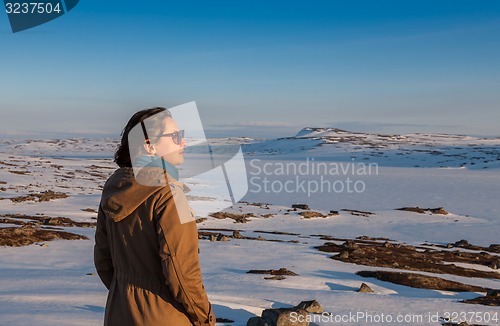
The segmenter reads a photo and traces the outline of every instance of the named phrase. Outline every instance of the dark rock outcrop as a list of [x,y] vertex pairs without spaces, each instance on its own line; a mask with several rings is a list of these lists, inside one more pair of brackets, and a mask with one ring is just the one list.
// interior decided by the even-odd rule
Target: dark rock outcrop
[[308,326],[309,322],[307,317],[309,313],[322,314],[324,311],[320,304],[315,299],[310,301],[303,301],[294,307],[288,308],[284,308],[266,309],[262,312],[261,317],[253,317],[248,320],[247,326]]
[[299,275],[285,268],[281,268],[277,270],[250,270],[246,273],[255,274],[263,274],[278,275],[283,275],[294,276]]
[[362,283],[360,287],[357,292],[364,293],[374,293],[374,292],[366,283]]
[[404,207],[400,208],[395,209],[397,210],[406,211],[419,213],[422,214],[426,214],[424,213],[429,212],[432,214],[444,215],[448,215],[449,214],[443,207],[431,208],[410,207],[409,207]]
[[418,288],[440,290],[458,292],[485,292],[489,289],[448,280],[442,278],[413,273],[380,271],[360,271],[355,274],[365,277],[372,277],[382,281],[385,281],[397,284]]
[[306,204],[292,204],[292,209],[297,209],[308,210],[310,209],[308,205]]

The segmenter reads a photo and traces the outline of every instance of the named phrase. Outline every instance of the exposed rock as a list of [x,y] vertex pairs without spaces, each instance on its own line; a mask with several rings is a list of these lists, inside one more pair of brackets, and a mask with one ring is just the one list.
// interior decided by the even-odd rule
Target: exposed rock
[[303,301],[297,305],[296,304],[295,309],[302,309],[310,313],[320,314],[324,312],[324,310],[322,306],[315,300],[312,300],[308,301]]
[[500,297],[500,290],[491,289],[487,291],[487,296],[492,297]]
[[[307,326],[310,324],[307,320],[308,312],[302,309],[288,308],[279,308],[275,309],[265,309],[262,313],[262,319],[265,321],[269,321],[270,325],[283,326]],[[303,322],[298,321],[302,320]]]
[[264,231],[256,230],[252,232],[259,233],[275,234],[282,235],[292,235],[297,236],[301,234],[296,233],[285,232],[281,231]]
[[252,203],[244,201],[240,201],[240,203],[248,204],[248,205],[260,207],[266,209],[268,209],[270,204],[268,203]]
[[334,216],[339,215],[339,211],[334,210],[330,210],[329,212],[329,216]]
[[209,214],[211,216],[218,219],[223,219],[227,218],[234,219],[236,224],[237,223],[245,223],[249,221],[248,217],[255,217],[255,215],[251,213],[245,214],[239,214],[224,212],[218,212]]
[[38,193],[30,194],[26,196],[20,196],[12,198],[9,199],[13,202],[35,201],[42,202],[44,202],[49,201],[54,199],[58,199],[67,198],[68,196],[67,194],[59,192],[55,192],[51,190],[48,190],[41,193]]
[[[486,253],[480,255],[474,252],[465,251],[435,250],[431,251],[427,249],[428,244],[419,250],[415,247],[398,243],[382,243],[373,241],[361,240],[347,240],[357,244],[358,248],[345,243],[340,245],[335,242],[327,242],[323,245],[316,248],[324,252],[339,253],[330,257],[331,258],[340,261],[362,265],[391,268],[397,267],[401,269],[430,272],[435,273],[457,275],[467,277],[487,278],[500,279],[500,274],[494,271],[488,271],[466,267],[458,266],[454,264],[445,264],[442,262],[455,262],[495,267],[492,264],[498,261],[498,256],[493,255]],[[322,237],[322,238],[338,241],[342,239]]]
[[359,247],[356,243],[356,242],[349,240],[347,241],[342,244],[342,247],[350,249],[358,248]]
[[235,321],[225,318],[218,318],[220,317],[216,318],[216,322],[219,323],[232,323]]
[[242,239],[243,237],[243,235],[242,237],[239,230],[233,230],[233,238],[238,239]]
[[[465,321],[458,323],[458,324],[454,322],[445,322],[440,325],[443,326],[471,326],[466,322]],[[477,326],[476,325],[472,325],[473,326],[475,326]],[[478,326],[482,326],[481,325],[477,325]]]
[[275,326],[270,323],[270,321],[266,320],[264,320],[260,317],[251,317],[247,322],[246,326]]
[[275,276],[268,277],[264,277],[264,279],[269,280],[282,280],[286,279],[286,277],[282,275],[273,275]]
[[366,293],[374,293],[374,292],[366,283],[362,283],[360,287],[357,292]]
[[449,214],[443,207],[440,207],[436,208],[428,208],[429,211],[433,214],[443,215],[447,215]]
[[417,207],[403,207],[401,208],[396,208],[396,210],[405,211],[414,212],[422,214],[425,214],[425,209]]
[[[39,216],[20,214],[2,214],[0,216],[4,217],[8,217],[10,219],[0,219],[0,223],[5,220],[4,224],[5,223],[10,223],[24,225],[46,225],[66,227],[85,227],[83,228],[95,227],[96,223],[94,222],[77,222],[69,218],[63,217],[59,217]],[[17,220],[16,222],[12,222],[11,218]],[[32,220],[27,222],[26,220]]]
[[32,174],[28,171],[24,170],[21,171],[17,170],[9,170],[8,172],[15,174],[23,175],[30,174]]
[[454,246],[459,247],[465,247],[469,246],[469,244],[467,240],[462,239],[462,240],[455,242]]
[[478,304],[490,306],[500,306],[500,290],[488,290],[487,295],[478,297],[477,298],[460,301],[461,302],[471,304]]
[[351,215],[356,216],[369,217],[371,215],[375,215],[374,213],[366,211],[362,211],[349,209],[342,209],[342,211],[345,211],[350,213]]
[[262,324],[262,318],[260,317],[252,317],[247,321],[246,326],[261,326]]
[[492,249],[489,251],[495,251],[500,253],[500,244],[489,244],[491,245],[487,248]]
[[227,237],[227,236],[223,234],[220,234],[218,235],[216,240],[219,241],[229,241],[229,237]]
[[308,210],[310,209],[308,205],[306,204],[292,204],[292,209],[297,209]]
[[326,217],[326,216],[319,212],[311,211],[303,211],[305,212],[301,212],[298,214],[302,216],[306,219],[314,218],[318,217],[322,217],[322,218]]
[[403,208],[398,208],[395,210],[407,211],[419,213],[422,214],[426,214],[424,213],[429,212],[432,214],[446,215],[450,214],[442,207],[434,208],[429,208],[411,207],[401,207]]
[[380,271],[360,271],[355,274],[365,277],[372,277],[382,281],[385,281],[397,284],[418,288],[440,290],[458,292],[485,292],[489,289],[481,287],[465,284],[436,277],[413,273]]
[[81,209],[82,211],[94,213],[98,213],[98,211],[96,209],[92,208],[84,208],[86,209]]
[[83,239],[88,240],[88,238],[84,236],[68,232],[60,231],[46,230],[26,225],[22,227],[12,227],[0,228],[0,246],[24,246],[39,242],[57,239],[74,240],[79,240]]
[[349,257],[349,253],[346,251],[342,251],[338,256],[340,257],[338,258],[344,259],[348,259]]
[[487,252],[500,253],[500,245],[496,244],[492,244],[488,247],[485,247],[471,244],[466,240],[461,240],[454,243],[449,243],[445,245],[433,245],[437,247],[447,248],[451,248],[455,247],[467,249]]
[[[255,240],[259,241],[282,242],[299,243],[299,240],[289,240],[271,239],[267,239],[261,236],[255,237],[244,236],[240,234],[240,230],[225,229],[217,228],[200,228],[198,232],[198,239],[205,239],[213,241],[228,241],[232,238],[236,239]],[[283,232],[261,231],[254,231],[254,232],[283,234],[296,235],[300,234],[295,234]],[[205,230],[215,230],[227,232],[233,232],[233,234],[231,235],[222,234],[218,232],[214,232],[204,231]]]
[[251,270],[246,273],[258,274],[262,274],[279,275],[284,275],[295,276],[299,274],[297,274],[285,268],[281,268],[277,270]]
[[364,235],[365,236],[360,236],[355,239],[362,240],[370,240],[374,241],[378,240],[387,241],[393,241],[388,238],[382,237],[371,237]]

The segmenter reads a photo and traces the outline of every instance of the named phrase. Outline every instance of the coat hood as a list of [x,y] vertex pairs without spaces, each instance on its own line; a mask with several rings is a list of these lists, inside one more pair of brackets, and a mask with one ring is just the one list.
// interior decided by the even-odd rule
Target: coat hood
[[[104,186],[100,204],[107,217],[112,219],[117,223],[128,216],[150,197],[154,193],[165,187],[164,174],[162,169],[152,169],[147,177],[154,181],[143,183],[145,182],[138,183],[132,168],[118,168],[107,181]],[[159,184],[159,186],[151,186],[154,184]]]

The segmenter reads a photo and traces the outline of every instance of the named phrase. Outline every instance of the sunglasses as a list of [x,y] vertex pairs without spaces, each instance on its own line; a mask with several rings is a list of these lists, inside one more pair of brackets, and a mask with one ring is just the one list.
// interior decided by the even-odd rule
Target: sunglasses
[[180,145],[182,142],[184,138],[184,130],[178,130],[178,131],[171,133],[163,134],[159,136],[162,137],[171,137],[174,143],[178,145]]

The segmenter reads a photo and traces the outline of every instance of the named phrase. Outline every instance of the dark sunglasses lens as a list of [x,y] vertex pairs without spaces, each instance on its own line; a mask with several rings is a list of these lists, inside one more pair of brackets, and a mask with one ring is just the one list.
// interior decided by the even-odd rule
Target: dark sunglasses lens
[[174,133],[173,137],[172,137],[175,144],[180,145],[184,137],[184,130],[180,130],[180,131]]

